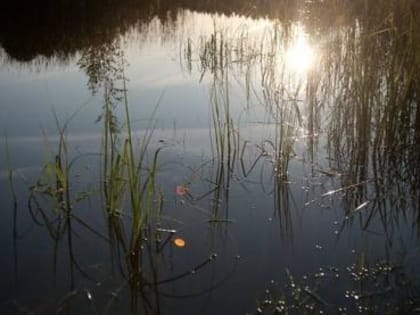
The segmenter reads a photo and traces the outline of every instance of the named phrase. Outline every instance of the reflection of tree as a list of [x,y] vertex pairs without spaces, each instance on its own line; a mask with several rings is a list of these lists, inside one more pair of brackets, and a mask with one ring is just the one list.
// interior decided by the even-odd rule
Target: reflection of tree
[[[357,18],[361,21],[368,21],[370,15],[375,14],[376,7],[383,8],[383,12],[392,11],[397,18],[412,11],[413,17],[419,11],[418,2],[411,0],[383,2],[379,5],[364,1],[335,1],[331,3],[324,1],[258,0],[245,1],[241,0],[230,1],[212,0],[177,0],[173,1],[163,0],[149,0],[145,1],[131,0],[104,0],[60,1],[42,0],[37,2],[9,2],[0,13],[0,44],[13,59],[21,61],[29,61],[39,56],[50,58],[54,57],[61,61],[69,60],[77,52],[93,46],[100,47],[103,43],[110,42],[131,28],[146,24],[157,16],[163,24],[174,19],[180,10],[189,10],[201,12],[231,14],[240,14],[253,17],[268,17],[273,18],[284,24],[302,20],[310,25],[313,33],[324,33],[338,26],[350,24]],[[384,15],[383,19],[391,18]]]
[[83,5],[72,2],[63,3],[44,1],[40,3],[25,2],[25,4],[10,4],[6,10],[2,10],[0,14],[1,27],[0,36],[0,43],[9,55],[17,60],[28,61],[38,56],[55,57],[65,60],[78,51],[89,45],[95,45],[114,37],[119,33],[119,29],[125,29],[124,24],[119,25],[122,12],[120,6],[116,7],[113,16],[110,11],[110,5],[93,1],[89,1]]
[[179,10],[186,9],[198,11],[230,14],[235,13],[256,16],[269,14],[274,15],[278,12],[285,13],[284,7],[289,8],[288,13],[296,11],[296,1],[262,1],[258,0],[248,1],[239,0],[233,1],[206,0],[200,1],[185,0],[169,1],[155,0],[139,1],[135,0],[105,1],[95,0],[83,1],[55,1],[44,0],[36,2],[11,2],[0,11],[0,44],[13,59],[20,61],[30,61],[37,57],[42,56],[49,58],[55,57],[62,62],[68,60],[78,52],[93,47],[100,48],[104,43],[111,42],[131,28],[141,26],[156,17],[164,24],[174,18]]

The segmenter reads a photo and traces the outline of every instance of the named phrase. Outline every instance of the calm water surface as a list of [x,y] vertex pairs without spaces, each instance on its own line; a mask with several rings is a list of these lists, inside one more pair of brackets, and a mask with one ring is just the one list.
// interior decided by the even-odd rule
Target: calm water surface
[[[240,314],[264,313],[329,314],[410,314],[420,310],[419,247],[420,115],[419,102],[420,38],[416,31],[419,9],[414,0],[364,7],[344,1],[335,5],[307,3],[293,5],[266,2],[262,3],[206,6],[182,4],[166,7],[153,3],[148,10],[134,2],[103,6],[47,5],[43,8],[12,8],[8,15],[2,14],[4,32],[0,36],[0,114],[1,134],[0,165],[0,208],[4,211],[0,226],[1,314]],[[123,171],[117,181],[124,187],[107,194],[112,169],[105,170],[111,158],[104,144],[113,136],[119,139],[113,145],[126,166],[127,121],[125,101],[128,107],[136,158],[143,157],[138,174],[146,188],[142,205],[148,212],[138,233],[129,187],[130,174]],[[185,246],[177,246],[177,239],[183,239]],[[20,26],[11,27],[13,20],[20,21]],[[116,196],[112,206],[108,195]]]

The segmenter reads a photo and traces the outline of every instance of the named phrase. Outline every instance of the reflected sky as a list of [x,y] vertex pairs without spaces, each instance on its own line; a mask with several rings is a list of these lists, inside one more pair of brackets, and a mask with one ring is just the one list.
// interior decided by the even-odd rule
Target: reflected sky
[[[69,122],[67,130],[70,159],[75,158],[73,192],[91,185],[98,189],[103,133],[104,98],[108,95],[121,128],[125,127],[123,102],[119,98],[126,79],[129,109],[136,139],[144,139],[153,129],[146,161],[153,161],[153,153],[161,149],[157,174],[165,200],[162,226],[175,229],[188,244],[177,255],[168,249],[162,262],[162,275],[169,276],[187,270],[213,250],[219,251],[221,263],[200,276],[164,286],[167,294],[198,292],[214,285],[212,275],[219,280],[232,266],[237,254],[245,257],[238,264],[238,273],[219,290],[196,299],[193,310],[206,309],[210,315],[220,306],[213,301],[222,301],[227,309],[232,305],[245,314],[251,308],[257,294],[274,278],[282,278],[287,267],[302,277],[319,271],[319,266],[338,264],[344,269],[348,261],[404,260],[407,253],[418,245],[415,220],[407,223],[405,213],[416,214],[418,205],[404,200],[414,200],[418,182],[410,176],[418,169],[415,151],[417,129],[414,125],[418,94],[402,94],[398,84],[415,77],[398,58],[405,55],[398,51],[370,58],[370,52],[393,51],[395,42],[384,37],[377,40],[383,49],[373,50],[359,32],[355,41],[352,27],[342,28],[343,36],[333,30],[324,34],[297,20],[293,22],[231,15],[202,13],[181,9],[161,17],[156,17],[123,28],[123,33],[72,49],[60,60],[60,50],[48,49],[54,56],[49,59],[40,55],[31,61],[16,61],[2,53],[0,65],[1,141],[7,136],[16,179],[35,180],[47,158],[54,159],[59,140],[55,115],[62,124]],[[73,210],[91,223],[100,222],[100,229],[106,233],[107,226],[99,197],[94,195]],[[0,187],[6,192],[9,173],[5,153],[2,149],[0,153]],[[104,258],[102,254],[83,247],[80,253],[82,263],[90,265]],[[166,309],[181,313],[184,305],[181,299],[165,303]],[[33,230],[46,247],[53,247],[41,227]],[[394,83],[392,75],[395,61],[400,62],[402,80]],[[176,195],[175,187],[185,185],[191,193],[191,199]],[[51,256],[52,248],[45,248],[37,260],[38,265]],[[400,100],[406,107],[389,100],[388,95],[409,95]],[[9,226],[8,234],[0,238],[11,253]],[[388,86],[396,88],[387,94],[375,87]],[[9,199],[0,197],[0,205],[8,209]],[[22,215],[24,224],[33,226],[30,216]],[[129,305],[127,287],[121,304]],[[10,212],[1,227],[5,227],[13,219]],[[228,301],[228,293],[244,288]],[[222,222],[209,225],[210,215]],[[326,296],[334,296],[335,290],[326,289]],[[390,121],[390,134],[382,121]],[[102,277],[106,277],[108,269],[99,269]],[[401,150],[387,150],[397,143]],[[31,268],[25,265],[24,272],[29,275]],[[62,273],[61,284],[65,283],[66,272]],[[376,67],[380,56],[383,67]],[[24,191],[25,182],[21,181],[20,191]],[[75,235],[84,230],[80,225]],[[383,110],[386,103],[391,110]]]
[[[139,129],[155,128],[177,131],[181,134],[190,129],[208,129],[211,124],[210,110],[211,104],[210,99],[216,74],[201,68],[200,55],[205,44],[214,35],[223,35],[225,42],[233,46],[226,47],[232,55],[227,67],[235,67],[239,62],[239,54],[235,53],[239,46],[244,45],[244,54],[251,54],[259,48],[259,39],[265,39],[267,46],[275,23],[267,19],[254,19],[236,15],[210,14],[193,12],[188,10],[180,10],[173,18],[163,22],[157,17],[153,18],[147,23],[134,26],[119,38],[115,39],[117,49],[121,49],[126,65],[124,69],[128,88],[128,97],[134,128]],[[57,128],[54,118],[54,112],[62,124],[73,117],[68,129],[69,139],[92,140],[100,138],[102,125],[94,122],[101,113],[103,104],[103,88],[93,93],[88,88],[89,77],[84,68],[80,68],[80,61],[87,53],[87,61],[97,53],[94,47],[92,51],[80,51],[71,57],[66,56],[64,64],[58,57],[49,59],[39,56],[32,61],[24,62],[13,61],[3,53],[0,71],[0,102],[2,106],[0,118],[3,133],[9,138],[10,146],[18,148],[19,156],[27,157],[23,151],[24,143],[28,146],[42,147],[48,141],[56,142]],[[263,120],[263,110],[255,108],[244,110],[247,104],[258,100],[248,100],[244,93],[244,81],[240,79],[229,82],[232,96],[229,103],[232,116],[243,121],[259,122]],[[193,69],[188,71],[186,54],[188,43],[191,43]],[[121,106],[116,108],[116,113],[122,116],[123,110]],[[115,51],[109,49],[110,59]],[[115,82],[116,86],[121,88],[121,82]],[[251,76],[260,77],[257,72]],[[21,167],[28,167],[27,162]],[[234,76],[241,76],[239,72]]]
[[[195,128],[209,125],[207,105],[210,85],[213,79],[208,71],[203,77],[197,63],[199,55],[193,56],[195,65],[191,72],[185,71],[185,58],[186,43],[191,42],[198,54],[201,43],[213,35],[223,33],[227,42],[240,44],[246,37],[246,45],[256,48],[259,39],[264,38],[272,31],[274,23],[266,19],[254,19],[237,16],[214,15],[197,13],[186,10],[179,12],[172,24],[164,25],[156,18],[139,28],[134,28],[118,40],[124,51],[124,57],[127,61],[126,74],[128,82],[130,106],[134,116],[144,120],[150,119],[154,109],[158,107],[157,121],[160,128]],[[102,91],[92,96],[86,88],[88,79],[78,65],[80,53],[67,61],[65,65],[49,60],[43,65],[42,58],[26,63],[4,61],[0,71],[0,95],[4,113],[0,119],[9,136],[35,136],[45,129],[47,134],[54,134],[53,110],[57,115],[63,122],[77,111],[81,112],[72,124],[75,132],[91,132],[98,128],[92,123],[100,112],[102,104]],[[301,29],[295,42],[287,51],[285,62],[290,64],[292,69],[300,72],[309,65],[307,43]],[[242,96],[243,82],[233,83],[232,90],[236,97],[232,99],[232,112],[240,113],[246,100]]]

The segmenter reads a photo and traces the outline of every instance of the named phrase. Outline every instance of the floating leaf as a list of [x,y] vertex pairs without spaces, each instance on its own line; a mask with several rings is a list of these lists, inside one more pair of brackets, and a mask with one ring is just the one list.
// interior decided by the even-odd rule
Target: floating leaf
[[181,247],[185,247],[185,240],[184,240],[181,238],[176,238],[175,240],[174,238],[174,242],[173,240],[175,246],[178,247],[183,248]]
[[189,193],[189,189],[186,187],[182,185],[178,185],[176,188],[176,194],[180,196],[183,196],[188,194]]

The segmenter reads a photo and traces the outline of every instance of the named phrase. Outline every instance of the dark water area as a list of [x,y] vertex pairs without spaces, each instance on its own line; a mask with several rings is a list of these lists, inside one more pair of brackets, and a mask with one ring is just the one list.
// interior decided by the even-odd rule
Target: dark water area
[[3,215],[0,225],[0,314],[416,314],[420,312],[420,107],[420,9],[418,1],[186,1],[90,1],[49,1],[7,4],[0,12],[0,205]]

